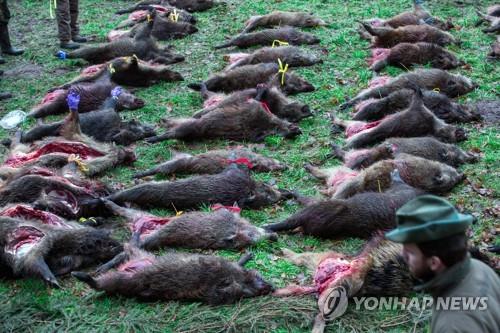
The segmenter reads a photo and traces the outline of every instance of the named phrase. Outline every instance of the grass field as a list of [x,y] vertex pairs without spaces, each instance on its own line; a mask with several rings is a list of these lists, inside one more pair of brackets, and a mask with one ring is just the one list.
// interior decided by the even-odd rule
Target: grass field
[[[373,17],[388,17],[410,8],[411,2],[402,0],[300,1],[296,0],[254,1],[235,1],[228,1],[204,13],[197,13],[199,32],[187,38],[171,42],[177,52],[186,55],[186,62],[172,66],[184,75],[186,81],[179,83],[165,83],[137,91],[137,95],[146,100],[147,104],[142,110],[122,113],[125,118],[136,118],[145,122],[156,123],[167,114],[173,117],[187,116],[200,109],[202,101],[198,94],[187,88],[187,83],[202,80],[223,68],[223,50],[214,51],[212,47],[240,31],[246,18],[274,10],[301,10],[313,12],[330,23],[328,28],[312,29],[321,39],[321,44],[311,48],[324,56],[324,64],[296,70],[318,88],[314,93],[297,95],[297,99],[306,102],[317,112],[315,116],[301,122],[302,136],[290,141],[277,137],[268,138],[259,149],[262,153],[286,162],[290,168],[282,173],[255,175],[257,179],[274,182],[283,188],[299,190],[303,194],[319,196],[321,185],[305,172],[303,165],[307,162],[332,166],[339,162],[327,158],[330,142],[343,142],[343,135],[331,137],[328,113],[337,110],[339,104],[365,87],[372,75],[366,66],[367,43],[358,37],[354,20]],[[267,297],[245,300],[231,306],[211,307],[197,303],[177,302],[142,303],[117,297],[109,298],[69,278],[61,280],[64,289],[53,290],[34,280],[0,281],[0,332],[52,332],[56,331],[109,332],[175,332],[309,332],[317,307],[316,302],[311,296],[280,299]],[[0,83],[0,91],[11,91],[15,97],[0,104],[0,117],[10,110],[21,109],[27,111],[41,99],[49,88],[63,83],[74,77],[86,64],[81,61],[59,61],[52,54],[57,50],[56,23],[50,19],[48,1],[9,1],[13,17],[10,24],[15,44],[28,49],[21,58],[7,57],[8,63],[1,68],[8,71]],[[479,163],[462,167],[469,181],[455,188],[448,197],[463,210],[471,212],[479,218],[471,234],[472,241],[479,246],[500,241],[494,233],[498,228],[500,181],[500,144],[498,128],[487,124],[471,124],[466,126],[470,138],[461,147],[481,152],[482,158]],[[480,84],[477,90],[462,98],[460,102],[498,98],[500,83],[498,64],[484,61],[493,39],[474,26],[477,18],[472,5],[459,6],[453,1],[426,1],[433,15],[450,18],[462,28],[452,32],[463,41],[463,46],[450,48],[470,65],[469,69],[457,69]],[[279,242],[259,244],[251,249],[255,256],[248,266],[258,270],[277,287],[310,281],[310,273],[279,258],[279,248],[286,247],[299,251],[319,251],[332,248],[353,253],[364,243],[360,240],[324,241],[299,235],[281,235]],[[423,331],[429,317],[404,311],[355,311],[352,303],[346,314],[327,326],[329,332]],[[156,145],[138,144],[136,148],[138,160],[133,167],[119,168],[106,174],[102,179],[118,186],[132,186],[131,174],[170,158],[170,150],[193,152],[234,144],[230,142],[214,141],[188,145],[178,141],[168,141]],[[112,14],[115,10],[133,2],[120,0],[81,0],[80,4],[82,32],[102,40],[108,31],[124,18]],[[300,208],[297,204],[287,202],[258,211],[244,211],[242,215],[258,225],[280,220]],[[230,251],[215,252],[232,259],[236,259],[242,254]],[[401,70],[389,67],[385,72],[396,76]],[[123,227],[115,232],[124,239],[128,237]],[[495,1],[479,1],[484,8]],[[0,139],[10,134],[0,129]],[[348,118],[348,113],[338,113],[341,118]],[[22,126],[27,128],[33,124],[28,122]]]

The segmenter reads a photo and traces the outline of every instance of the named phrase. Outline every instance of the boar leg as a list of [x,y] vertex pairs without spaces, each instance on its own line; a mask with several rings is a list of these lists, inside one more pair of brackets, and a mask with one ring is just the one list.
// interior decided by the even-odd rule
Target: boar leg
[[102,274],[117,266],[122,263],[128,259],[128,256],[126,252],[122,252],[106,263],[98,267],[95,271],[96,274]]
[[326,172],[319,168],[314,166],[313,165],[308,163],[304,167],[308,172],[316,178],[321,180],[325,182],[327,181],[330,175]]
[[40,276],[51,286],[57,288],[61,288],[56,278],[48,266],[43,257],[40,256],[36,258],[31,262],[27,263],[26,267],[29,273]]
[[238,261],[238,265],[242,267],[244,267],[248,261],[252,260],[254,256],[253,253],[249,252],[246,252]]
[[98,289],[98,285],[96,280],[93,278],[87,273],[83,272],[79,272],[75,271],[76,272],[72,272],[71,275],[81,281],[86,283],[91,287],[95,289]]
[[331,197],[333,199],[346,199],[362,191],[363,189],[361,178],[362,177],[358,176],[357,177],[349,179],[339,185],[339,186]]
[[147,176],[151,176],[156,174],[169,175],[178,172],[182,172],[183,170],[187,170],[191,163],[191,156],[187,157],[173,159],[148,170],[134,174],[132,178],[142,178]]

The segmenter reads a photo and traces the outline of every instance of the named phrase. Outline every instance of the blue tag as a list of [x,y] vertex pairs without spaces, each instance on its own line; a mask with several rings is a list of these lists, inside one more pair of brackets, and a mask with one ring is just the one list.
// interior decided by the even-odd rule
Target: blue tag
[[118,99],[118,97],[122,94],[123,90],[123,88],[119,86],[115,87],[111,92],[111,94],[112,98],[117,99]]
[[67,53],[65,51],[61,50],[56,53],[57,58],[62,59],[60,60],[65,60],[67,57]]
[[80,100],[80,96],[77,91],[71,90],[68,93],[67,98],[67,102],[68,106],[71,111],[77,111],[78,109],[79,104]]

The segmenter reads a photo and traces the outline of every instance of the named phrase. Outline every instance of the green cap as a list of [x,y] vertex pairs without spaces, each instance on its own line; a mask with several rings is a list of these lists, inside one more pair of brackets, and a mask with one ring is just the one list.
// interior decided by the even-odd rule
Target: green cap
[[453,205],[443,198],[431,195],[422,195],[410,201],[400,208],[396,213],[397,228],[387,233],[386,238],[392,241],[400,243],[418,243],[442,239],[449,236],[460,233],[465,231],[472,222],[473,216],[459,213]]

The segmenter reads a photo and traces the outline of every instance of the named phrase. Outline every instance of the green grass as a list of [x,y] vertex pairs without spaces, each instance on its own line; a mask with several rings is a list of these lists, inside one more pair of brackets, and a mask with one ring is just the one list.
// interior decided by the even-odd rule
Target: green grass
[[[156,123],[169,111],[170,116],[180,117],[190,115],[201,107],[201,98],[187,87],[187,83],[201,80],[224,67],[222,57],[226,50],[215,51],[211,48],[240,30],[246,18],[276,9],[311,11],[331,23],[329,28],[311,29],[322,39],[321,46],[311,48],[324,55],[325,64],[296,70],[318,88],[314,93],[300,95],[295,98],[308,103],[317,112],[315,117],[301,121],[302,135],[293,141],[270,138],[259,149],[262,153],[287,163],[291,167],[282,173],[256,175],[257,179],[276,182],[280,187],[296,189],[305,194],[318,196],[321,185],[304,171],[303,165],[307,162],[335,165],[339,162],[326,159],[330,142],[343,142],[343,134],[331,138],[327,113],[338,110],[338,105],[365,87],[372,75],[366,66],[367,44],[358,37],[354,20],[377,16],[386,18],[409,8],[409,1],[347,1],[262,1],[238,1],[234,0],[203,13],[196,14],[200,32],[182,40],[171,42],[177,52],[186,55],[186,62],[171,66],[185,75],[186,82],[159,84],[150,88],[138,90],[137,95],[147,100],[147,106],[138,111],[121,113],[126,118],[135,118],[145,122]],[[211,307],[197,303],[177,302],[142,303],[118,297],[105,297],[68,277],[61,281],[64,288],[60,290],[47,289],[40,281],[26,280],[0,282],[0,331],[90,331],[237,332],[255,331],[270,332],[308,332],[316,311],[316,301],[311,297],[279,299],[268,297],[245,300],[232,306]],[[74,77],[85,64],[81,61],[59,61],[51,55],[57,50],[56,23],[50,20],[47,1],[26,0],[9,4],[14,15],[11,24],[15,44],[25,46],[28,50],[21,58],[8,57],[4,70],[35,65],[41,70],[35,76],[5,77],[0,82],[0,91],[12,91],[15,97],[0,104],[0,116],[16,108],[27,111],[41,99],[49,87],[61,84]],[[468,179],[477,186],[491,189],[491,195],[481,197],[468,184],[458,185],[448,197],[462,209],[474,213],[479,219],[470,237],[475,244],[484,245],[483,238],[495,225],[494,206],[498,207],[500,150],[498,127],[487,124],[466,126],[470,138],[461,146],[481,151],[482,158],[479,163],[462,167]],[[476,17],[472,6],[459,7],[452,1],[428,1],[428,6],[435,16],[450,17],[462,28],[452,33],[463,40],[462,48],[450,48],[470,64],[471,70],[456,70],[480,83],[480,88],[459,100],[463,102],[498,98],[500,78],[498,64],[486,62],[485,56],[493,39],[474,27]],[[279,258],[279,248],[286,247],[300,251],[319,251],[332,248],[353,253],[364,243],[360,240],[328,241],[297,235],[282,235],[277,243],[261,243],[250,249],[256,257],[248,266],[256,269],[279,288],[309,277],[310,273]],[[418,314],[400,311],[355,311],[352,304],[344,316],[328,325],[328,332],[362,332],[423,330],[426,318],[418,319]],[[138,160],[133,167],[124,167],[108,172],[103,178],[106,182],[131,186],[131,173],[154,165],[170,157],[170,150],[198,152],[235,143],[218,141],[190,144],[174,141],[169,141],[154,145],[137,144]],[[114,10],[133,1],[81,0],[81,20],[83,33],[101,38],[123,18],[113,14]],[[280,220],[298,210],[298,204],[287,202],[257,211],[244,211],[243,215],[257,225]],[[217,252],[231,259],[236,259],[242,254],[230,251]],[[128,233],[122,228],[115,233],[125,240]],[[396,75],[402,70],[388,67],[387,74]],[[0,129],[0,138],[11,134]],[[495,1],[481,1],[485,7]],[[26,128],[34,124],[29,122],[22,126]]]

